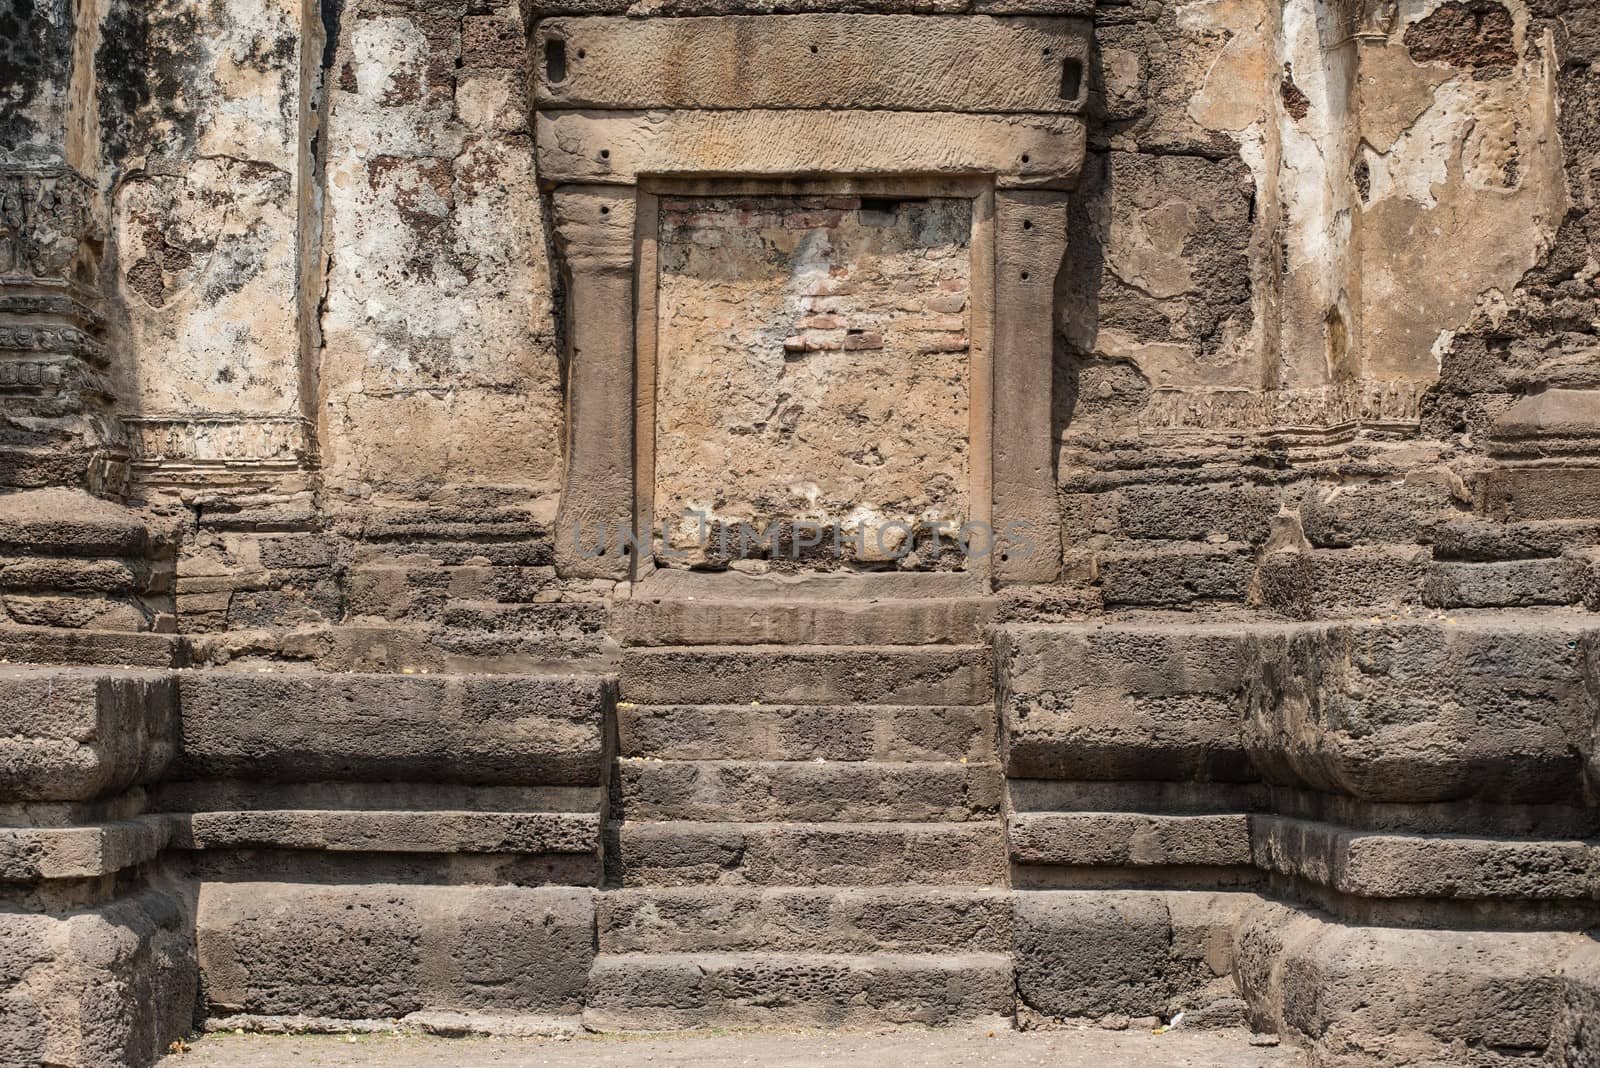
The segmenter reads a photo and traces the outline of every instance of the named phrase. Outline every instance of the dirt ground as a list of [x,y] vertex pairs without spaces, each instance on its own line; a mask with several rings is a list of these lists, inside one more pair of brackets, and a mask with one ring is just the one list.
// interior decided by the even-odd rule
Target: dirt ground
[[1157,1036],[1144,1031],[1064,1030],[1041,1032],[955,1030],[848,1034],[796,1033],[755,1033],[635,1037],[594,1036],[560,1039],[439,1038],[405,1034],[283,1036],[224,1033],[193,1040],[188,1051],[163,1058],[159,1068],[281,1068],[285,1065],[404,1068],[445,1065],[587,1068],[696,1066],[790,1068],[826,1063],[886,1068],[1048,1065],[1052,1068],[1303,1068],[1306,1059],[1292,1047],[1254,1047],[1245,1032],[1175,1032]]

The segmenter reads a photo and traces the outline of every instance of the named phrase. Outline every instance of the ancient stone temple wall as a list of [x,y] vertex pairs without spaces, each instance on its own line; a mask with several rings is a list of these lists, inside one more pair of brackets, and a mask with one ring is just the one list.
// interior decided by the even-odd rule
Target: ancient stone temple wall
[[1327,1064],[1600,1064],[1600,734],[1600,241],[1594,226],[1600,8],[1541,0],[444,0],[0,0],[0,1063],[147,1064],[189,1027],[414,1027],[445,1032],[958,1022],[1127,1025],[1147,1018],[1273,1032]]

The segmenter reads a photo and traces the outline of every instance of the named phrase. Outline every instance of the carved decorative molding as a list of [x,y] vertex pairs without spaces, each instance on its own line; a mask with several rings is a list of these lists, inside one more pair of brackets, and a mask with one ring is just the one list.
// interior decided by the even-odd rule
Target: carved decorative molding
[[121,431],[111,410],[111,384],[103,372],[109,360],[98,336],[102,321],[94,283],[105,234],[97,187],[74,170],[62,167],[50,169],[0,169],[0,388],[20,410],[30,411],[30,441],[22,445],[10,470],[0,470],[0,485],[32,485],[81,481],[95,492],[120,495],[126,472]]
[[1335,31],[1334,44],[1341,44],[1352,39],[1386,39],[1395,27],[1398,12],[1396,0],[1331,0],[1328,9]]
[[49,353],[75,356],[97,365],[106,363],[106,354],[103,347],[95,337],[85,331],[70,325],[19,323],[0,323],[0,355]]
[[132,417],[124,420],[128,431],[131,462],[142,471],[167,465],[261,465],[297,467],[310,451],[313,432],[309,421],[298,417],[173,416],[169,417]]
[[19,170],[0,171],[0,284],[36,283],[92,283],[95,266],[91,245],[104,237],[93,204],[94,190],[86,179],[68,168],[47,171]]
[[1325,431],[1358,427],[1377,429],[1414,430],[1420,421],[1420,404],[1427,384],[1413,381],[1379,381],[1335,386],[1269,391],[1242,389],[1156,390],[1138,420],[1143,430],[1249,431],[1267,432]]

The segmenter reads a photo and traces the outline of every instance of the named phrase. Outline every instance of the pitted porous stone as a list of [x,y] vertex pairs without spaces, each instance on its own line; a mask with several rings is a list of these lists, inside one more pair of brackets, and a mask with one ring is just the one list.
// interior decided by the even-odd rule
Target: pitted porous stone
[[671,761],[623,758],[616,765],[619,800],[612,810],[615,815],[631,820],[747,819],[753,821],[935,821],[991,820],[1000,812],[1001,780],[998,766],[928,761],[907,762]]
[[1252,1020],[1307,1042],[1325,1062],[1334,1065],[1437,1063],[1484,1065],[1508,1063],[1512,1058],[1553,1056],[1555,1063],[1584,1064],[1559,1060],[1556,1035],[1572,1036],[1568,1005],[1582,1004],[1582,975],[1592,971],[1595,951],[1591,940],[1573,934],[1432,930],[1343,926],[1276,903],[1262,902],[1245,907],[1234,935],[1237,981],[1251,1007]]
[[976,822],[944,823],[721,823],[665,822],[621,825],[616,848],[607,852],[607,865],[617,881],[626,886],[750,885],[787,886],[1002,885],[1005,871],[1004,847],[999,826]]
[[1251,761],[1265,779],[1377,801],[1429,802],[1471,798],[1524,803],[1572,801],[1583,791],[1584,761],[1593,715],[1593,683],[1585,654],[1594,633],[1582,622],[1539,621],[1515,616],[1471,621],[1326,625],[1265,636],[1252,644],[1248,708],[1241,724]]
[[769,646],[746,647],[632,648],[624,653],[621,684],[624,697],[637,703],[693,702],[711,704],[761,702],[822,705],[849,702],[890,705],[976,704],[986,699],[991,688],[990,650],[977,644],[915,647]]
[[1018,996],[1025,1006],[1048,1017],[1096,1020],[1109,1015],[1169,1018],[1179,1010],[1199,1008],[1234,991],[1218,989],[1217,981],[1233,972],[1232,934],[1237,914],[1254,896],[1246,894],[1140,891],[1020,891],[1015,894],[1015,928]]
[[616,710],[621,757],[694,760],[957,761],[983,762],[995,760],[992,709],[982,706],[806,705],[637,705],[623,701]]
[[664,954],[600,956],[591,974],[584,1017],[585,1027],[605,1031],[654,1030],[702,1026],[715,1022],[744,1026],[852,1026],[870,1021],[935,1025],[996,1018],[1010,1014],[1013,1001],[1011,962],[1005,954],[828,956],[766,953],[758,954]]
[[229,775],[273,781],[314,781],[331,778],[381,779],[401,777],[486,784],[590,784],[600,782],[605,708],[610,702],[609,684],[601,677],[359,675],[296,671],[250,672],[187,672],[182,678],[184,747],[183,768],[186,777]]
[[147,888],[93,909],[56,913],[7,911],[0,915],[0,1051],[2,1063],[102,1066],[151,1064],[192,1028],[198,981],[192,923],[180,894]]
[[168,672],[128,671],[77,667],[47,668],[0,665],[0,801],[63,801],[92,800],[155,781],[167,773],[178,749],[177,686]]
[[1003,760],[1008,774],[1016,778],[1115,779],[1194,779],[1202,781],[1247,781],[1255,778],[1238,734],[1240,691],[1244,683],[1244,647],[1237,629],[1219,627],[1193,631],[1172,628],[1020,626],[1004,628],[997,637]]
[[1195,866],[1225,867],[1250,863],[1250,820],[1243,814],[1181,816],[1110,812],[1013,812],[1007,822],[1011,856],[1014,864],[1095,867]]
[[599,850],[599,813],[415,811],[385,810],[343,811],[246,810],[197,812],[172,818],[172,845],[184,849],[233,849],[266,848],[350,852],[467,854],[472,853],[519,854],[590,854]]
[[593,900],[591,891],[577,888],[378,886],[341,887],[278,883],[208,883],[201,888],[197,911],[198,950],[209,1015],[304,1015],[351,1019],[391,1018],[426,1009],[493,1014],[576,1014],[593,953]]
[[611,954],[672,952],[939,953],[959,948],[968,952],[1008,953],[1012,923],[1011,895],[1003,889],[951,887],[741,888],[720,886],[668,888],[657,887],[609,891],[596,899],[600,952]]

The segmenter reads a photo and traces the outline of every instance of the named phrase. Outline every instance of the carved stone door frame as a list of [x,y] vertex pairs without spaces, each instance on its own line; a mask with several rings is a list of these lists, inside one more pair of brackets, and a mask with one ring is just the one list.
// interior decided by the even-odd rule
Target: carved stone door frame
[[[760,18],[769,37],[815,54],[843,20],[871,70],[870,91],[896,103],[951,94],[972,111],[854,110],[829,98],[839,87],[814,82],[815,103],[791,97],[805,88],[741,67],[733,100],[713,109],[701,106],[706,89],[681,82],[682,65],[664,59],[653,82],[653,56],[622,66],[626,43],[648,20],[603,17],[544,19],[533,36],[536,163],[542,188],[551,194],[553,230],[567,288],[567,467],[555,536],[557,569],[564,575],[629,579],[640,577],[652,566],[635,544],[595,544],[598,529],[649,531],[654,487],[656,208],[660,194],[685,190],[879,191],[888,194],[945,189],[974,200],[972,361],[970,365],[972,510],[998,533],[988,567],[994,583],[1047,582],[1057,577],[1061,558],[1052,425],[1054,290],[1067,245],[1067,196],[1081,169],[1089,28],[1084,18],[993,19],[981,16],[887,16],[793,15]],[[974,47],[1013,47],[1043,60],[990,67],[982,101],[965,79],[930,87],[926,54],[900,56],[895,45],[907,37],[929,36],[958,53],[969,34]],[[691,43],[701,65],[717,63],[719,33],[747,41],[758,16],[658,20]],[[988,98],[1023,101],[1034,110],[982,111]],[[578,56],[590,67],[574,72]]]

